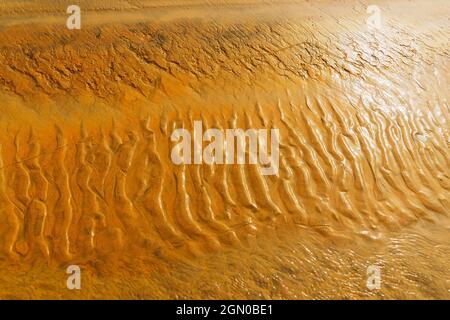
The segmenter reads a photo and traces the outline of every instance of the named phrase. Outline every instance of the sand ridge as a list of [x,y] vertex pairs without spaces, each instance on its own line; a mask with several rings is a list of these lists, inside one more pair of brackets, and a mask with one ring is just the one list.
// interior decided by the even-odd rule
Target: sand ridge
[[[422,20],[415,30],[410,27],[411,15],[403,21],[401,11],[415,12],[402,1],[385,7],[386,19],[382,34],[365,29],[365,5],[345,1],[336,14],[336,3],[328,0],[315,6],[303,1],[260,5],[266,9],[252,13],[232,6],[215,21],[186,13],[156,14],[150,19],[129,12],[125,23],[91,19],[81,30],[73,32],[53,23],[17,23],[25,12],[56,14],[51,5],[16,7],[7,2],[0,11],[17,14],[16,23],[8,23],[0,30],[1,161],[0,166],[0,241],[5,270],[43,263],[52,265],[79,264],[93,273],[85,296],[95,296],[89,289],[105,273],[114,278],[112,292],[119,292],[128,285],[119,281],[121,269],[152,273],[151,269],[163,269],[161,281],[173,271],[172,291],[159,283],[147,284],[161,297],[226,297],[226,291],[180,293],[193,285],[182,274],[204,270],[204,265],[226,270],[226,257],[234,266],[217,281],[226,281],[240,272],[239,265],[255,266],[255,273],[240,279],[247,298],[280,296],[286,298],[339,297],[332,285],[318,292],[306,291],[296,295],[300,280],[293,281],[286,263],[306,263],[311,249],[322,271],[329,268],[320,261],[328,255],[337,259],[329,265],[340,265],[352,279],[359,276],[339,263],[340,257],[354,261],[361,271],[372,250],[390,252],[381,261],[408,274],[424,269],[435,240],[442,245],[430,277],[434,293],[424,292],[405,276],[398,284],[388,275],[391,284],[426,297],[446,297],[447,255],[450,180],[448,88],[449,84],[448,25],[445,12],[415,0],[434,15],[435,25]],[[276,128],[280,130],[280,172],[274,176],[263,176],[258,165],[175,165],[170,161],[171,134],[175,128],[193,129],[194,121],[201,121],[206,128]],[[272,290],[255,279],[270,277],[270,270],[278,261],[286,272]],[[356,279],[348,288],[352,297],[367,296],[367,292]],[[46,296],[41,281],[49,276],[36,266],[40,284],[30,296]],[[411,262],[412,244],[417,242],[424,252],[415,265]],[[311,290],[317,285],[313,269],[300,281]],[[407,267],[395,263],[395,239],[405,248],[400,254]],[[387,289],[377,297],[397,297],[399,292]],[[9,287],[17,275],[9,271],[3,286]],[[121,13],[132,1],[111,4]],[[214,5],[196,5],[194,11],[210,10]],[[213,271],[205,271],[204,279],[216,279]],[[303,13],[281,15],[296,8]],[[437,228],[437,240],[427,229]],[[219,256],[222,265],[207,260]],[[127,298],[133,297],[138,291],[129,289]],[[240,19],[228,18],[233,9]],[[336,272],[331,279],[337,281],[343,276]],[[140,1],[137,8],[153,2]],[[100,3],[93,12],[105,10]],[[144,288],[147,280],[137,280]],[[280,260],[268,262],[279,254]]]

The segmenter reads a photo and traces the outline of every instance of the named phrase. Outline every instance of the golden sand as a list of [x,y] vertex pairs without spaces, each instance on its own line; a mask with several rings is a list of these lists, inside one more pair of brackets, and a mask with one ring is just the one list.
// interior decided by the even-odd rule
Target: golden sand
[[[450,156],[449,1],[377,1],[382,11],[382,30],[369,30],[366,23],[368,1],[200,1],[120,1],[92,0],[78,1],[82,11],[82,30],[67,30],[66,1],[1,1],[0,7],[0,298],[46,298],[83,299],[102,298],[303,299],[307,298],[450,299]],[[174,165],[170,159],[172,130],[183,127],[190,130],[197,119],[207,128],[276,128],[280,130],[280,170],[276,176],[263,176],[258,165]],[[69,290],[66,286],[68,265],[79,265],[82,271],[82,290]],[[373,291],[366,286],[368,266],[381,266],[381,288]]]

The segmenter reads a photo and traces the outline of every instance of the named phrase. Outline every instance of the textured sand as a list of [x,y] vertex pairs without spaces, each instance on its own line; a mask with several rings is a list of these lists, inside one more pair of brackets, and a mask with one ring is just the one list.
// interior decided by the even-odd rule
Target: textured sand
[[[383,23],[381,31],[368,31],[365,1],[225,1],[210,3],[202,1],[82,1],[82,30],[66,30],[66,1],[4,1],[0,3],[0,298],[277,298],[412,298],[441,299],[450,298],[450,205],[449,12],[448,1],[380,1]],[[175,165],[170,161],[171,135],[174,128],[192,128],[194,120],[202,120],[205,128],[279,128],[281,136],[279,175],[263,176],[257,165]],[[71,291],[66,288],[66,266],[77,263],[82,268],[82,291]],[[382,267],[382,290],[366,289],[367,266],[375,264]]]

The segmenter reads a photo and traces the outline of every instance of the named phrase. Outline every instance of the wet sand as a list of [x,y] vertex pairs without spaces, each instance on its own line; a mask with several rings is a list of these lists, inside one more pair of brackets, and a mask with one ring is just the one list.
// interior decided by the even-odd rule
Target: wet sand
[[[450,295],[450,209],[449,9],[447,1],[378,1],[382,12],[382,30],[369,30],[366,23],[368,1],[224,1],[217,5],[199,1],[81,1],[82,30],[67,30],[64,2],[55,1],[5,1],[0,6],[0,298],[15,298],[232,299],[448,299]],[[276,128],[280,130],[280,170],[276,176],[263,176],[259,165],[174,165],[171,160],[171,134],[175,128],[192,129],[195,120],[203,121],[204,128]],[[79,264],[82,271],[82,290],[66,289],[66,267]],[[381,289],[367,289],[367,268],[373,264],[381,267]]]

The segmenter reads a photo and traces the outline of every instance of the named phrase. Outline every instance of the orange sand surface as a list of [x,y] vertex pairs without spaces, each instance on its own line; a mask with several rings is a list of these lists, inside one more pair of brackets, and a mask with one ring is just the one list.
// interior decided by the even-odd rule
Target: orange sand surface
[[[0,4],[0,299],[183,299],[450,299],[450,99],[450,6],[448,0],[377,1],[383,19],[380,31],[367,28],[369,1],[337,0],[309,1],[81,0],[82,30],[67,30],[66,0],[3,0]],[[202,120],[204,128],[280,129],[280,168],[277,175],[262,176],[259,165],[246,164],[176,165],[171,162],[171,133],[178,128],[192,129],[194,121]],[[81,267],[82,290],[68,290],[66,268],[72,264]],[[381,288],[373,291],[366,286],[368,266],[381,267]]]

